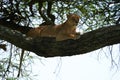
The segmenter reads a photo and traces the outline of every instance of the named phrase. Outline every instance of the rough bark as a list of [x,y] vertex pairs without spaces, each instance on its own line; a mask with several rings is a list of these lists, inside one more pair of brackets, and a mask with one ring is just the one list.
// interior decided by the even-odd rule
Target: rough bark
[[0,39],[7,41],[11,43],[20,48],[33,52],[39,56],[47,57],[64,56],[68,56],[84,54],[88,52],[96,50],[103,47],[115,44],[120,43],[120,25],[116,25],[105,27],[89,32],[82,35],[81,36],[78,40],[68,40],[57,42],[56,42],[54,38],[37,38],[31,39],[27,37],[21,33],[15,30],[10,29],[7,25],[1,24],[0,25]]

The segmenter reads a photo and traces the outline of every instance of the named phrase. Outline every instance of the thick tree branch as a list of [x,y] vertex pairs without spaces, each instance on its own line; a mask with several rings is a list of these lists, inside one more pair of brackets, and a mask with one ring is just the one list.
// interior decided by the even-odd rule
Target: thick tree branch
[[42,38],[28,39],[28,37],[24,36],[19,32],[14,30],[8,29],[10,28],[4,27],[7,25],[0,25],[0,39],[6,40],[7,41],[15,45],[16,46],[29,51],[33,52],[39,56],[49,57],[60,56],[70,56],[75,55],[84,54],[91,51],[107,46],[115,44],[120,43],[120,25],[115,25],[107,27],[105,27],[89,32],[82,35],[81,35],[80,39],[76,40],[67,40],[59,42],[56,42],[54,38]]

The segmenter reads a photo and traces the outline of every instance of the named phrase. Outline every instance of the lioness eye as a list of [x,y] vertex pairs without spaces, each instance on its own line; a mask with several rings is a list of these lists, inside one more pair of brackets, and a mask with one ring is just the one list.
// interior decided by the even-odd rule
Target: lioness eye
[[74,22],[78,23],[78,19],[77,21]]
[[78,20],[74,20],[76,24],[77,22],[78,24]]
[[78,21],[80,20],[74,19],[72,20],[76,23],[80,22]]

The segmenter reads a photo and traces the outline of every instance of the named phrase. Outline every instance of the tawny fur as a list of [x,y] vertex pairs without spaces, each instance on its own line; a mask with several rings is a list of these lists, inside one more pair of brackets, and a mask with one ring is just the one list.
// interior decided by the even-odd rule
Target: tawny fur
[[27,34],[27,36],[34,37],[55,37],[56,39],[56,41],[60,41],[70,39],[74,39],[74,40],[79,38],[80,37],[80,33],[77,33],[76,31],[76,27],[79,21],[79,17],[80,18],[78,15],[74,14],[71,14],[67,15],[67,20],[63,23],[59,25],[53,25],[55,26],[51,25],[47,25],[38,27],[30,30]]

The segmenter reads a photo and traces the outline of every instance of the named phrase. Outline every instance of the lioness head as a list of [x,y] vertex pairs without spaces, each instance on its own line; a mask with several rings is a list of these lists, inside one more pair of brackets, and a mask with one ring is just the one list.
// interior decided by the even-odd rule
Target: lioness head
[[79,22],[80,16],[76,14],[68,14],[67,16],[67,20],[71,26],[77,26],[78,22]]

